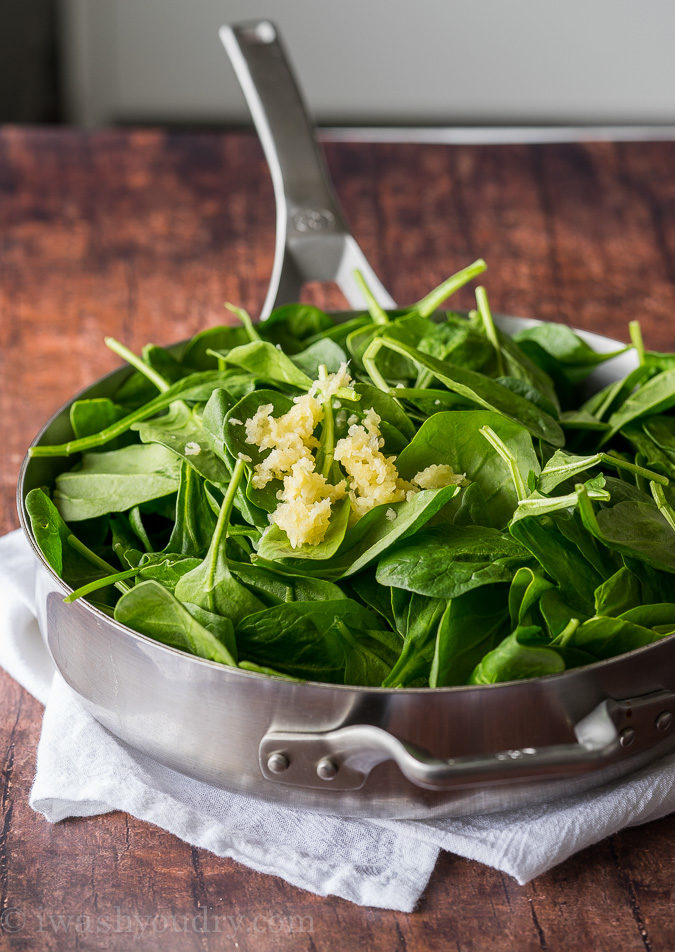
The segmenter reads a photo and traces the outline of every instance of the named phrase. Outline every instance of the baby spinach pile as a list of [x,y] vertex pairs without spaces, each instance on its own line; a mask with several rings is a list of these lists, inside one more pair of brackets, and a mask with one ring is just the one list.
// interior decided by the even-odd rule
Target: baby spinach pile
[[[412,307],[385,314],[360,278],[368,308],[341,321],[302,303],[279,307],[262,326],[234,307],[240,325],[208,328],[177,349],[146,346],[140,358],[113,340],[107,343],[135,368],[112,398],[77,399],[70,408],[73,437],[66,445],[33,447],[33,456],[74,458],[49,489],[33,489],[25,499],[35,538],[50,566],[74,591],[66,600],[82,597],[118,621],[165,644],[215,662],[285,678],[388,687],[481,684],[553,674],[647,645],[675,632],[675,355],[644,351],[637,324],[630,327],[639,362],[635,370],[581,402],[584,381],[597,365],[615,355],[597,353],[568,327],[555,324],[536,325],[510,338],[494,326],[484,288],[476,291],[477,309],[467,315],[439,309],[447,297],[485,269],[480,260],[452,277]],[[384,448],[405,480],[434,463],[466,475],[465,485],[422,490],[406,501],[375,507],[354,524],[346,500],[336,505],[323,542],[292,549],[284,532],[269,523],[280,481],[255,489],[250,478],[264,454],[245,440],[242,423],[267,403],[279,417],[321,372],[335,372],[347,360],[354,383],[328,402],[318,433],[317,465],[336,482],[344,476],[333,457],[335,442],[372,407],[380,417]]]

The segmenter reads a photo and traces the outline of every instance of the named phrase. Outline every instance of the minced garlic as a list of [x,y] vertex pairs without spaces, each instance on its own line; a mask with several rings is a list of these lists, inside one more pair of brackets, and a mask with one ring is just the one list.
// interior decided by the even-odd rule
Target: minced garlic
[[446,464],[431,464],[423,470],[419,472],[412,478],[412,482],[421,489],[436,489],[451,485],[462,485],[466,483],[465,474],[456,474],[452,468]]
[[312,459],[312,452],[319,444],[313,435],[315,428],[323,418],[323,403],[333,396],[341,388],[349,386],[351,380],[346,363],[343,363],[335,374],[322,373],[305,395],[295,397],[291,409],[277,418],[272,416],[273,404],[267,404],[259,406],[253,417],[245,421],[246,442],[257,445],[261,450],[271,450],[267,457],[255,466],[252,481],[253,488],[262,488],[273,478],[282,479],[291,472],[295,463],[301,459]]
[[294,404],[288,412],[277,418],[272,416],[273,404],[267,404],[259,406],[253,417],[245,421],[246,442],[257,445],[261,450],[272,450],[265,459],[255,466],[252,478],[253,488],[262,488],[273,478],[282,479],[291,472],[294,464],[301,459],[312,460],[312,450],[318,446],[318,441],[313,437],[313,432],[323,415],[321,404],[311,394],[294,398]]
[[344,479],[336,486],[329,484],[323,475],[314,471],[314,461],[308,458],[302,458],[293,465],[290,474],[284,477],[284,489],[277,494],[281,501],[271,516],[272,521],[286,533],[293,548],[306,544],[317,544],[323,540],[330,522],[332,502],[343,498],[346,492]]
[[379,431],[380,416],[370,407],[364,416],[362,424],[353,424],[349,427],[348,435],[337,442],[334,457],[342,466],[349,478],[349,494],[353,515],[358,519],[377,505],[405,501],[407,492],[413,488],[400,478],[395,465],[395,457],[385,457],[381,451],[384,441]]
[[262,488],[275,477],[283,482],[283,489],[276,492],[279,503],[269,520],[286,533],[293,549],[305,544],[314,545],[322,541],[330,523],[333,503],[349,495],[352,524],[376,506],[387,504],[386,518],[391,521],[398,515],[391,505],[411,499],[421,490],[465,483],[464,475],[457,475],[447,464],[432,464],[414,476],[411,482],[404,481],[397,471],[395,457],[382,454],[384,443],[379,427],[381,419],[374,409],[368,408],[360,423],[357,414],[349,415],[347,435],[336,442],[333,459],[340,464],[349,479],[332,486],[321,473],[316,472],[314,450],[320,445],[313,432],[324,417],[324,405],[342,388],[349,388],[352,382],[347,367],[343,362],[336,374],[327,374],[323,369],[307,394],[295,398],[291,409],[277,418],[272,416],[273,404],[259,406],[253,417],[245,421],[246,441],[271,452],[253,468],[252,482],[253,488]]

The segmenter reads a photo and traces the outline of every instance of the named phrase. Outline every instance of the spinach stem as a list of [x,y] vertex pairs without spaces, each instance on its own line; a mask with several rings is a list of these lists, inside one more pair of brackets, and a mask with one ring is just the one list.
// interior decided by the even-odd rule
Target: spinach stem
[[[635,463],[629,461],[614,453],[599,452],[585,459],[585,468],[589,468],[598,464],[602,463],[620,470],[624,470],[642,478],[666,485],[670,485],[668,477]],[[567,471],[572,472],[575,467],[574,463],[564,463],[548,471],[563,474]]]
[[578,503],[580,512],[583,520],[590,532],[598,538],[602,538],[602,535],[593,506],[590,500],[586,487],[582,484],[575,485],[575,491],[578,495]]
[[650,484],[651,493],[661,514],[674,531],[675,529],[675,512],[666,499],[663,486],[652,480]]
[[562,631],[551,641],[550,646],[553,647],[564,647],[571,638],[580,624],[580,619],[575,618],[571,618]]
[[509,468],[519,502],[525,500],[528,495],[525,483],[520,472],[515,458],[508,448],[494,431],[492,428],[486,425],[480,428],[479,432],[492,446]]
[[[579,499],[579,495],[577,491],[562,496],[540,497],[530,497],[520,500],[517,507],[517,514],[519,518],[528,515],[541,515],[562,509],[577,506]],[[610,493],[606,490],[590,489],[588,493],[589,498],[605,501],[610,501]]]
[[382,687],[392,687],[406,683],[404,677],[409,664],[415,665],[415,659],[414,655],[417,646],[413,640],[405,640],[399,656],[388,674],[382,683]]
[[668,477],[635,463],[622,459],[619,455],[612,452],[608,453],[600,452],[597,455],[598,461],[615,467],[620,470],[623,469],[643,478],[665,486],[669,485],[670,481]]
[[139,506],[133,506],[129,512],[129,521],[133,530],[138,537],[147,553],[152,552],[153,548],[144,526]]
[[133,577],[140,572],[140,567],[135,567],[93,581],[75,590],[64,598],[64,603],[71,603],[97,590]]
[[389,323],[389,317],[374,296],[371,290],[368,286],[360,270],[356,269],[354,272],[354,278],[365,299],[369,313],[374,323],[382,325]]
[[120,342],[111,337],[105,337],[104,341],[107,347],[135,368],[151,382],[156,386],[158,390],[162,393],[169,389],[170,385],[165,379],[137,355]]
[[491,312],[485,287],[480,286],[476,288],[476,299],[479,313],[485,334],[494,349],[497,362],[497,371],[499,377],[504,376],[504,363],[496,329]]
[[[115,568],[86,546],[81,540],[71,533],[69,533],[66,538],[68,544],[88,561],[93,565],[102,570],[108,575],[117,575]],[[114,584],[120,591],[125,592],[130,590],[130,586],[126,585],[122,580]]]
[[83,452],[104,445],[124,433],[135,423],[143,420],[169,405],[172,401],[180,399],[180,394],[172,399],[159,395],[141,407],[97,433],[61,444],[49,445],[40,445],[32,447],[30,451],[30,457],[42,457],[67,456],[77,452]]
[[226,491],[223,500],[214,532],[206,558],[208,562],[208,570],[206,590],[208,594],[209,606],[210,610],[214,610],[215,606],[214,597],[214,585],[221,540],[226,537],[236,492],[244,470],[245,463],[242,459],[237,459]]
[[239,318],[251,342],[260,341],[261,338],[256,329],[250,316],[247,311],[231,303],[226,302],[225,307],[232,313]]
[[324,413],[323,428],[321,439],[320,450],[321,458],[319,472],[327,479],[333,464],[335,444],[335,433],[332,397],[329,397],[323,404]]
[[360,399],[360,395],[352,388],[348,387],[341,387],[336,390],[335,395],[336,399],[344,399],[348,400],[352,402],[356,402]]
[[634,320],[628,323],[631,342],[636,351],[639,365],[643,366],[645,362],[645,349],[641,330],[641,326],[638,320]]
[[411,309],[420,316],[426,318],[432,315],[447,298],[477,276],[485,271],[487,266],[483,259],[478,259],[471,264],[448,278],[428,294],[417,302]]
[[375,361],[377,355],[383,346],[388,346],[385,341],[379,338],[375,338],[368,346],[362,356],[362,361],[364,368],[377,388],[389,394],[390,389],[386,381],[377,368]]

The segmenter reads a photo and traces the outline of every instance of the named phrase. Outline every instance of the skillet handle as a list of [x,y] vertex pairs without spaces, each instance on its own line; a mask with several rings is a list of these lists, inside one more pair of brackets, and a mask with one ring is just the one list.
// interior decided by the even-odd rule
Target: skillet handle
[[352,790],[362,787],[371,770],[382,761],[393,760],[406,778],[417,786],[429,789],[443,789],[519,779],[530,779],[587,773],[629,756],[648,750],[674,735],[675,693],[660,691],[645,696],[619,701],[608,698],[574,726],[576,742],[535,748],[527,747],[495,753],[465,756],[444,760],[436,758],[373,725],[351,725],[324,733],[270,732],[261,741],[259,755],[261,771],[268,780],[301,787]]
[[302,284],[309,280],[336,281],[352,307],[363,307],[363,299],[353,279],[353,269],[360,269],[382,308],[394,308],[395,304],[370,267],[363,253],[349,231],[316,140],[310,118],[275,25],[267,19],[222,26],[220,35],[245,96],[271,172],[277,209],[276,250],[270,286],[261,314],[263,320],[278,305],[298,300]]

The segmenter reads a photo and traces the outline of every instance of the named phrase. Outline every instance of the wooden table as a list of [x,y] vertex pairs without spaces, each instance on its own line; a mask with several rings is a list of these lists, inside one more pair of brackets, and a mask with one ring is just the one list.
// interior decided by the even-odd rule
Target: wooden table
[[[524,887],[492,869],[444,854],[416,913],[407,915],[362,908],[334,898],[322,899],[186,844],[122,813],[50,826],[27,806],[43,709],[11,679],[1,674],[0,755],[3,759],[0,850],[0,949],[189,949],[398,950],[591,950],[670,952],[675,946],[671,894],[675,871],[675,816],[612,836]],[[238,302],[255,312],[263,298],[272,263],[275,208],[259,145],[252,136],[134,132],[27,131],[8,128],[0,136],[0,531],[17,527],[14,492],[19,463],[36,428],[70,395],[117,363],[101,342],[110,333],[134,348],[179,339],[221,319],[223,300]],[[624,339],[628,319],[640,318],[648,347],[673,349],[675,298],[675,149],[673,143],[604,145],[470,147],[346,144],[328,146],[328,160],[349,220],[368,257],[397,300],[407,303],[480,254],[489,262],[487,284],[495,310],[567,322]],[[168,924],[161,938],[126,922],[136,915]],[[200,933],[204,911],[229,918],[218,933]],[[336,306],[339,295],[313,288],[313,299]]]

